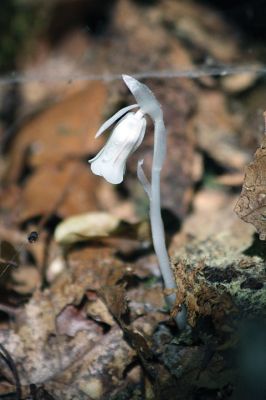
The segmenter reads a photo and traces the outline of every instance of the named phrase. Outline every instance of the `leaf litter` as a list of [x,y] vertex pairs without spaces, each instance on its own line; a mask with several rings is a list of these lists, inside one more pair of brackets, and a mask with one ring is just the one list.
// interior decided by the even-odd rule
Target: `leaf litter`
[[[231,94],[256,89],[257,81],[252,74],[242,80],[237,76],[174,80],[166,79],[149,79],[149,84],[163,105],[169,133],[169,155],[162,176],[163,207],[168,211],[167,237],[178,287],[177,308],[181,301],[186,303],[190,327],[184,332],[178,332],[165,308],[161,283],[155,258],[152,252],[149,227],[146,220],[141,218],[147,211],[145,196],[136,186],[136,159],[132,158],[128,166],[130,177],[118,191],[112,188],[88,172],[87,159],[97,153],[103,142],[92,140],[101,122],[129,100],[120,82],[80,82],[68,90],[62,82],[54,85],[52,92],[42,82],[32,86],[26,81],[21,85],[25,110],[35,110],[35,115],[29,114],[10,139],[1,168],[0,211],[2,217],[0,226],[1,254],[1,267],[8,269],[0,278],[0,343],[12,360],[13,372],[2,356],[0,394],[11,392],[22,398],[59,399],[178,399],[213,398],[230,398],[232,392],[237,390],[235,383],[236,369],[227,353],[242,339],[236,324],[251,315],[263,319],[265,315],[265,250],[260,246],[252,226],[237,220],[233,212],[237,199],[234,191],[240,186],[242,169],[251,159],[251,149],[240,133],[250,127],[244,117],[245,105],[240,102],[238,108],[232,109]],[[62,60],[81,71],[72,53],[90,47],[91,55],[83,58],[82,71],[91,74],[112,68],[112,74],[119,73],[122,65],[126,72],[197,67],[197,59],[211,58],[218,63],[242,62],[244,58],[237,35],[218,14],[201,5],[168,1],[145,7],[129,1],[119,1],[114,7],[108,33],[102,36],[101,44],[92,35],[84,48],[85,38],[72,40],[81,47],[62,45],[63,58],[58,57],[56,64],[62,67]],[[138,156],[151,162],[152,136],[148,133]],[[54,49],[47,44],[45,68],[54,63]],[[27,237],[32,230],[40,234],[37,243],[27,243]],[[103,213],[111,224],[101,222],[96,213]],[[255,142],[257,133],[250,129],[249,140]],[[34,66],[42,72],[43,62]],[[14,375],[15,369],[19,377],[19,387]],[[141,53],[138,44],[144,43]],[[65,228],[60,238],[58,231]],[[203,21],[197,21],[200,12]]]

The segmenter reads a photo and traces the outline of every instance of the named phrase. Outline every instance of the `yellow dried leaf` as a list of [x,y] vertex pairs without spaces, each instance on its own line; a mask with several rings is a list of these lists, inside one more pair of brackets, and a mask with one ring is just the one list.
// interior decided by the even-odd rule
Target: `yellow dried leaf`
[[66,219],[58,225],[55,231],[55,239],[58,243],[63,244],[71,244],[80,241],[84,241],[98,237],[107,237],[119,227],[120,221],[118,218],[110,214],[103,212],[92,212],[90,213],[80,214]]

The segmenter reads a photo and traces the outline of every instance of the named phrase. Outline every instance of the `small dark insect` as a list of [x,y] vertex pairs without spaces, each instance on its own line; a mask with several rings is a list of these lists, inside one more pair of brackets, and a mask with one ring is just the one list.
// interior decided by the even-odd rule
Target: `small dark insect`
[[31,243],[35,243],[38,239],[38,232],[34,231],[32,231],[28,236],[28,242]]

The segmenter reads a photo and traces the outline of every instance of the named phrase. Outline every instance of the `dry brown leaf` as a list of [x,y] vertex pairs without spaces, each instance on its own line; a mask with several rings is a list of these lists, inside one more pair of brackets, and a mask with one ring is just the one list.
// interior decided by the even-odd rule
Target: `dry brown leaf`
[[95,295],[93,299],[90,298],[89,292],[87,292],[87,296],[90,300],[86,307],[86,314],[91,318],[96,321],[102,322],[109,325],[110,326],[114,326],[115,322],[106,305],[100,298]]
[[[44,294],[36,294],[34,297],[26,306],[23,320],[17,326],[17,331],[0,331],[1,342],[5,345],[12,355],[19,369],[21,379],[23,384],[32,382],[39,383],[43,382],[71,365],[74,360],[94,345],[101,337],[97,324],[94,324],[94,329],[79,332],[73,339],[69,340],[61,336],[60,338],[56,336],[55,314],[53,310],[54,303],[51,300],[48,293]],[[28,362],[24,362],[26,356]],[[23,368],[19,367],[23,365]]]
[[[251,88],[251,87],[255,85],[255,84],[258,79],[258,74],[253,72],[248,72],[244,74],[244,73],[237,75],[231,75],[224,77],[222,77],[221,82],[222,86],[225,90],[227,92],[231,94],[236,94],[244,91]],[[259,64],[258,67],[259,69]]]
[[99,237],[106,237],[112,234],[118,227],[121,221],[116,217],[110,214],[103,212],[93,212],[75,215],[68,218],[63,221],[56,227],[55,234],[55,239],[57,243],[64,244],[69,244],[81,241],[92,239]]
[[[115,258],[114,257],[117,249],[104,246],[100,244],[92,246],[78,249],[73,249],[67,256],[67,260],[68,264],[71,269],[72,279],[79,283],[79,285],[88,289],[97,290],[105,286],[111,286],[116,284],[126,273],[125,264]],[[77,294],[79,290],[77,287]]]
[[243,186],[241,194],[235,207],[235,211],[240,218],[246,222],[250,223],[255,226],[261,240],[266,240],[266,168],[266,137],[264,137],[260,148],[256,152],[254,161],[246,167]]
[[[206,56],[206,54],[213,58],[225,63],[231,62],[236,59],[239,53],[237,37],[237,33],[233,31],[230,25],[226,23],[226,20],[222,19],[214,10],[204,6],[204,4],[196,2],[178,2],[166,1],[164,5],[164,19],[174,27],[174,33],[183,40],[188,41],[191,45],[190,56],[194,48],[196,55],[201,54]],[[197,17],[201,14],[201,18]]]
[[[0,331],[1,341],[11,353],[18,366],[23,385],[30,382],[41,383],[56,377],[56,382],[51,383],[54,394],[58,389],[62,394],[68,381],[71,388],[64,398],[73,399],[73,393],[79,393],[79,399],[83,396],[113,390],[120,384],[123,372],[132,359],[134,353],[123,340],[121,332],[116,326],[104,305],[93,301],[98,298],[90,290],[88,309],[83,311],[78,308],[88,292],[88,287],[99,288],[109,282],[115,283],[124,272],[121,263],[115,261],[112,255],[114,251],[107,248],[97,247],[93,249],[79,249],[71,252],[68,258],[69,272],[62,275],[52,284],[51,288],[43,292],[37,291],[26,306],[16,325],[16,331]],[[101,326],[93,320],[109,324],[114,328],[107,335],[103,335]],[[105,370],[107,374],[111,374],[113,384],[103,385],[101,377]],[[123,296],[124,288],[120,293],[120,301]],[[89,306],[94,302],[94,308]],[[91,319],[87,319],[87,312]],[[25,356],[27,361],[25,366]]]
[[86,89],[75,95],[50,107],[25,125],[18,133],[11,149],[10,158],[10,167],[7,176],[8,181],[16,181],[20,175],[25,164],[30,167],[45,166],[51,165],[60,162],[68,157],[82,156],[95,153],[103,143],[103,139],[94,140],[95,133],[101,124],[102,114],[106,99],[106,89],[104,84],[99,82],[91,82]]
[[105,288],[101,289],[100,293],[104,301],[114,318],[120,322],[122,317],[128,312],[128,301],[127,299],[125,285],[120,284],[120,285],[116,284],[118,285],[103,287]]
[[[191,239],[195,238],[204,240],[209,238],[218,233],[222,230],[232,226],[236,226],[235,230],[242,231],[244,223],[238,221],[233,211],[234,206],[236,201],[236,197],[226,193],[220,189],[213,189],[207,188],[198,192],[194,198],[194,204],[193,202],[194,212],[187,217],[184,223],[182,231],[175,235],[172,241],[170,249],[170,253],[174,252],[174,249],[180,247],[180,245],[185,245],[191,241]],[[243,241],[250,241],[250,235],[253,230],[251,226],[243,231]]]
[[241,117],[238,115],[232,115],[227,108],[226,98],[223,94],[216,90],[205,90],[203,95],[198,96],[198,108],[191,122],[192,131],[199,146],[204,151],[220,165],[227,169],[232,168],[241,171],[248,161],[249,159],[249,154],[241,149],[237,143],[238,139],[238,131],[241,125]]
[[[73,262],[73,253],[69,259],[69,266],[71,273],[59,276],[52,286],[44,292],[36,291],[31,299],[20,314],[16,324],[16,331],[0,331],[1,341],[11,353],[19,367],[22,358],[27,357],[27,365],[20,371],[22,382],[42,382],[50,379],[57,374],[62,372],[93,347],[96,342],[100,342],[102,338],[102,327],[91,319],[87,320],[86,315],[79,312],[76,307],[80,305],[89,287],[99,288],[113,278],[115,282],[123,271],[122,267],[119,275],[117,270],[112,276],[112,270],[116,268],[116,263],[112,256],[112,251],[105,248],[89,249],[76,251],[76,258],[79,264]],[[66,340],[65,334],[73,338]]]
[[126,387],[131,383],[131,379],[127,377],[126,371],[135,358],[135,352],[123,339],[123,334],[120,329],[115,326],[105,335],[99,338],[99,341],[88,352],[84,352],[67,370],[63,372],[46,386],[48,391],[50,389],[56,398],[64,398],[64,400],[72,400],[77,397],[80,400],[85,400],[90,399],[99,400],[110,397],[110,393],[116,393]]
[[51,213],[56,212],[59,217],[65,217],[90,210],[97,210],[97,200],[94,188],[97,184],[98,178],[90,174],[87,166],[80,162],[76,161],[69,161],[56,166],[52,165],[39,168],[27,181],[21,195],[20,201],[16,208],[20,211],[18,218],[20,222],[38,216],[48,215]]

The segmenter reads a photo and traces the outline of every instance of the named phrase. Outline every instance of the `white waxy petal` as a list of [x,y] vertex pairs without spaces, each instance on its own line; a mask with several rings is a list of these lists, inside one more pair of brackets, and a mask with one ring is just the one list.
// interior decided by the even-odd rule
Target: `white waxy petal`
[[96,138],[98,137],[114,123],[121,117],[129,111],[139,106],[137,105],[139,104],[135,104],[123,108],[121,109],[106,121],[104,123],[99,129],[96,134],[95,136]]
[[136,150],[143,140],[146,126],[146,121],[141,112],[136,113],[128,113],[115,127],[112,134],[103,149],[91,160],[90,160],[92,172],[97,175],[103,176],[107,181],[113,184],[118,184],[122,182],[126,166],[126,162],[129,155]]

